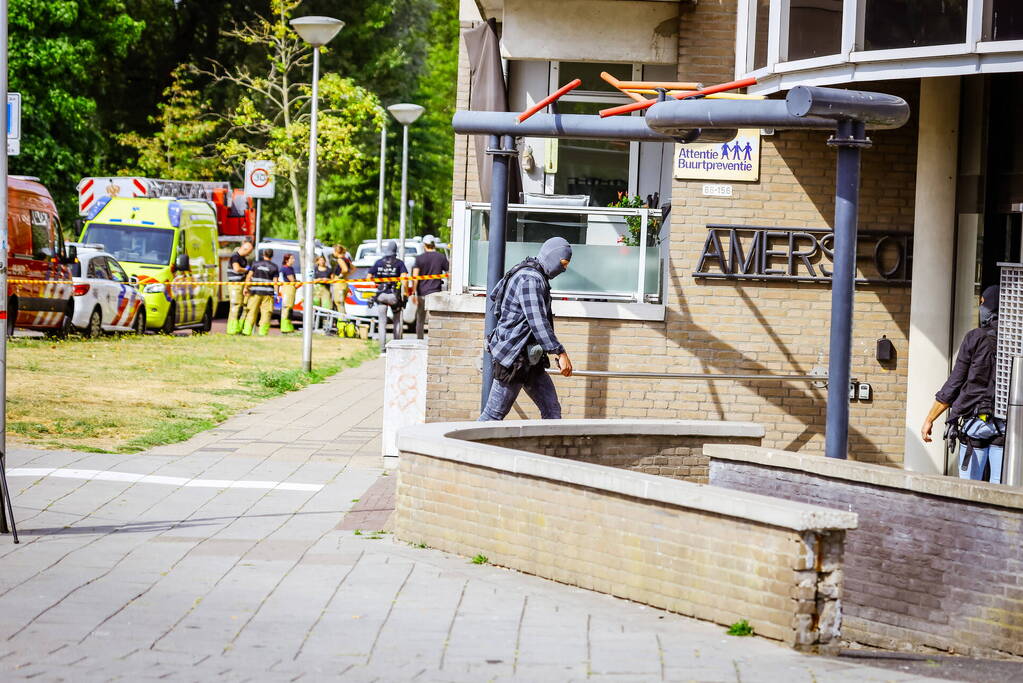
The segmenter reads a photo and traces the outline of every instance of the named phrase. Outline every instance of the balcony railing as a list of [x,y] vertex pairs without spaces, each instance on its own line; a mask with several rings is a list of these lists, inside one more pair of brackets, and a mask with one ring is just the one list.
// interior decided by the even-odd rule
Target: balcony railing
[[[516,205],[509,205],[507,227],[506,270],[528,256],[535,256],[544,241],[555,236],[565,237],[573,248],[573,258],[569,270],[552,281],[552,295],[559,299],[660,303],[667,246],[662,238],[661,212],[657,209]],[[451,292],[482,294],[486,291],[490,205],[485,203],[456,202],[452,230],[452,273]]]

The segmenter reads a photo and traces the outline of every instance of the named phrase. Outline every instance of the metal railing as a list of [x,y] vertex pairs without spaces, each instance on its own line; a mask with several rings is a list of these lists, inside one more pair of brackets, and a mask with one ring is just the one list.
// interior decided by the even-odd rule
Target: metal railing
[[[827,385],[827,375],[797,374],[749,374],[683,373],[627,371],[574,370],[571,377],[621,378],[666,379],[693,380],[731,380],[754,381],[802,381],[819,383]],[[551,368],[546,371],[553,375],[561,375],[560,371],[555,368]],[[857,382],[856,378],[851,378],[852,383]]]

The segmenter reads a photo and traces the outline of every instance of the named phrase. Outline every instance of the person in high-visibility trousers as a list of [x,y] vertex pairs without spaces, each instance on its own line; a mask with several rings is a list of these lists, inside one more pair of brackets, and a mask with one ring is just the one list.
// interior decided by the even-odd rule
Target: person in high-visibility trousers
[[[344,246],[336,243],[333,248],[333,253],[335,264],[332,273],[332,279],[341,281],[332,283],[331,288],[334,309],[344,316],[346,312],[345,301],[348,289],[348,283],[344,281],[352,276],[354,269],[353,263]],[[344,320],[339,318],[337,324],[339,336],[343,336]]]
[[332,270],[327,264],[327,259],[322,255],[318,255],[315,261],[314,278],[317,282],[314,283],[314,304],[317,306],[330,309],[331,305],[330,285],[326,282],[319,282],[331,279]]
[[288,252],[283,258],[280,274],[281,283],[280,290],[282,301],[280,319],[280,332],[285,333],[295,332],[295,328],[291,320],[291,313],[294,306],[297,285],[288,283],[295,283],[297,278],[294,269],[295,255]]
[[240,333],[243,324],[244,298],[243,292],[245,279],[248,271],[248,256],[253,251],[254,245],[251,237],[246,237],[230,257],[227,277],[229,298],[229,313],[226,332],[229,336]]
[[266,336],[269,331],[273,309],[273,302],[279,287],[278,280],[280,271],[277,265],[272,262],[273,249],[262,249],[261,258],[250,267],[245,283],[245,294],[249,296],[247,317],[243,326],[242,333],[247,336],[251,335],[256,324],[257,314],[259,318],[258,336]]

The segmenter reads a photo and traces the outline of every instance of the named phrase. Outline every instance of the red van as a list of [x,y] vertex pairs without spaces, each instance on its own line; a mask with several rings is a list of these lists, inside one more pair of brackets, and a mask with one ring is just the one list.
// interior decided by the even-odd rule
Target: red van
[[73,288],[69,263],[55,204],[48,190],[35,178],[20,176],[8,176],[9,234],[8,259],[8,315],[7,330],[10,335],[14,327],[42,331],[55,336],[67,334],[70,330],[73,311]]

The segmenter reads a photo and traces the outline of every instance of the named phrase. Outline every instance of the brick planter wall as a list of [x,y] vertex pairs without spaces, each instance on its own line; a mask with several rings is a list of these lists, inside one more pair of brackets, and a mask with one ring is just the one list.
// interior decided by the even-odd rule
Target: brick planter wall
[[767,492],[779,498],[857,512],[860,526],[848,532],[846,542],[843,638],[890,649],[942,650],[977,656],[1023,655],[1023,491],[982,483],[757,448],[715,445],[705,449],[711,458],[710,479],[712,485],[746,492]]
[[[801,648],[814,649],[836,643],[841,624],[842,549],[846,530],[856,525],[854,514],[587,463],[563,459],[475,442],[512,439],[509,426],[490,424],[430,424],[401,431],[395,531],[397,539],[429,545],[470,557],[483,553],[492,563],[726,625],[747,618],[758,634]],[[560,428],[583,429],[569,421]],[[526,428],[553,427],[526,422]]]
[[515,437],[484,440],[479,442],[546,455],[700,483],[708,483],[709,459],[702,450],[707,443],[761,446],[761,437],[722,437],[654,435],[549,435],[545,436]]

